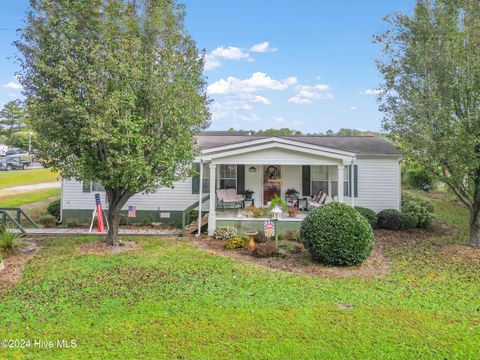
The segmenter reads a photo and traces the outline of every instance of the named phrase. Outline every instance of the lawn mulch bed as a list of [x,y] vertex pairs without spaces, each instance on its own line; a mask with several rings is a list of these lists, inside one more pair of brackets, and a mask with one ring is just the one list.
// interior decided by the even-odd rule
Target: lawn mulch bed
[[17,283],[21,278],[23,274],[24,270],[29,262],[34,256],[38,248],[38,244],[36,240],[25,242],[23,246],[16,250],[16,252],[10,255],[4,259],[5,268],[0,271],[0,294],[9,288]]
[[112,255],[125,252],[132,251],[138,251],[142,250],[140,244],[136,241],[126,241],[123,246],[116,245],[114,246],[109,245],[105,242],[99,242],[95,241],[93,242],[89,242],[81,245],[76,248],[76,251],[82,254],[87,255]]
[[[299,274],[335,277],[376,277],[381,276],[389,272],[390,268],[390,262],[384,255],[381,247],[375,247],[370,257],[364,263],[359,266],[347,267],[335,267],[322,265],[314,262],[307,250],[302,247],[301,251],[297,253],[291,253],[285,258],[281,257],[259,258],[253,256],[247,251],[242,249],[232,250],[224,250],[224,240],[218,240],[211,237],[193,240],[195,245],[213,254],[231,257],[247,263],[262,267],[267,267],[275,270]],[[280,245],[286,241],[281,241]]]

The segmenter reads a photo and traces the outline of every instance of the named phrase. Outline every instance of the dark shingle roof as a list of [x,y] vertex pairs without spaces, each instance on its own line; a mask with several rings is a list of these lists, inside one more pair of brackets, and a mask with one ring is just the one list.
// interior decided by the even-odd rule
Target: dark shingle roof
[[[370,136],[274,136],[276,137],[304,143],[314,145],[366,155],[400,155],[401,151],[385,139],[380,137]],[[197,144],[202,150],[229,145],[239,144],[254,140],[270,138],[271,136],[239,135],[215,135],[201,135],[197,136]]]

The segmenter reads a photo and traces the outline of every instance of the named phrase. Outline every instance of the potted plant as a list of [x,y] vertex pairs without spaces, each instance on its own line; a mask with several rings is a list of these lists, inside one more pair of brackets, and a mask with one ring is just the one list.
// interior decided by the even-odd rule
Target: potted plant
[[247,199],[251,199],[253,194],[254,194],[254,191],[248,189],[246,190],[245,191],[245,198]]
[[271,210],[277,205],[284,211],[288,209],[288,207],[286,203],[282,198],[277,195],[275,195],[273,199],[270,201],[269,210]]
[[288,213],[289,217],[296,217],[298,213],[298,212],[297,208],[293,207],[291,207],[288,209]]

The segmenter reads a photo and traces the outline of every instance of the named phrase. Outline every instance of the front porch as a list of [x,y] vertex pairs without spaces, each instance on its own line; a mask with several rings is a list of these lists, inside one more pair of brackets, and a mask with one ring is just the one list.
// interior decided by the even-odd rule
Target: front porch
[[[321,147],[279,138],[274,141],[253,143],[248,146],[225,147],[225,149],[205,150],[200,158],[198,184],[199,200],[209,192],[210,198],[208,210],[208,231],[211,236],[217,225],[227,221],[239,223],[252,222],[262,222],[270,216],[267,211],[260,217],[245,215],[244,207],[268,208],[271,200],[278,196],[288,203],[289,207],[295,206],[299,210],[309,210],[309,202],[316,200],[318,193],[327,193],[327,201],[347,202],[354,206],[354,187],[356,171],[355,154],[340,150]],[[279,221],[283,223],[299,223],[307,216],[307,211],[301,211],[294,217],[289,217],[286,210]],[[296,192],[297,196],[291,197],[292,191]]]

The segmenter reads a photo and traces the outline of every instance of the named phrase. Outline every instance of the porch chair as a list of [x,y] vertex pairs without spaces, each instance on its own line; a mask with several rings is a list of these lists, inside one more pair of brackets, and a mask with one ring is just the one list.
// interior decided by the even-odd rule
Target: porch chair
[[327,198],[327,194],[320,191],[314,198],[313,200],[309,199],[308,201],[307,199],[308,207],[309,208],[316,208],[320,207],[325,204],[325,202]]
[[244,201],[244,196],[236,194],[236,189],[218,189],[217,192],[218,206],[223,208],[224,210],[226,206],[236,207],[234,208],[238,207],[237,206],[241,208],[243,207]]

